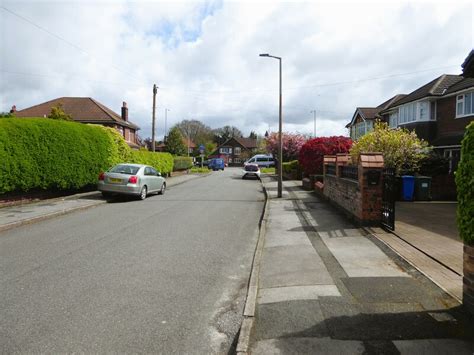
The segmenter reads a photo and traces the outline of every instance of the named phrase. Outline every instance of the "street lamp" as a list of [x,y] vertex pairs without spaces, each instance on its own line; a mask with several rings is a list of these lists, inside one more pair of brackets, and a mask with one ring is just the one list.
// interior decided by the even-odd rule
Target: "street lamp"
[[316,109],[309,112],[314,114],[314,137],[312,138],[316,138]]
[[167,136],[167,112],[171,111],[170,109],[166,108],[164,110],[165,116],[165,120],[164,124],[165,122],[164,135],[164,141],[166,144]]
[[279,60],[279,132],[278,155],[278,168],[277,166],[278,172],[278,198],[282,197],[282,157],[282,145],[283,147],[282,140],[282,57],[273,56],[267,53],[258,55],[261,57],[266,57],[273,58]]

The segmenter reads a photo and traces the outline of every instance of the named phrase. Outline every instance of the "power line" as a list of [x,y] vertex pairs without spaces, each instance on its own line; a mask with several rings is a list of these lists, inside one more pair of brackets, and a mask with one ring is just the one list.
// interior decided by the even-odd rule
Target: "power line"
[[[65,43],[86,55],[95,58],[91,54],[77,45],[62,37],[41,26],[29,19],[9,9],[2,5],[1,4],[0,8],[14,16],[26,22],[48,34],[53,37]],[[124,71],[120,68],[114,65],[109,66],[133,78],[138,79],[133,75],[129,73]]]

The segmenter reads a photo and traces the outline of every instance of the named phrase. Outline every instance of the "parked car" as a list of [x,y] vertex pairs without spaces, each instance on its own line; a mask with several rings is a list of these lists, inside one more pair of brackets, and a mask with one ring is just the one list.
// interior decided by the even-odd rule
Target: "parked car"
[[254,156],[245,162],[244,163],[244,167],[248,164],[256,164],[260,167],[273,167],[275,166],[275,162],[274,158],[270,155],[266,155],[260,154]]
[[118,164],[106,172],[100,174],[98,180],[98,190],[101,191],[104,197],[109,197],[115,194],[133,195],[139,197],[142,201],[146,198],[148,194],[155,193],[164,194],[166,187],[166,181],[164,177],[152,167],[150,166],[138,164]]
[[[196,159],[195,163],[194,161],[194,166],[197,167],[201,167],[201,161],[200,159]],[[210,160],[205,160],[202,162],[202,166],[204,167],[208,167],[208,166],[210,162]]]
[[243,170],[242,171],[242,179],[246,179],[248,177],[255,177],[259,179],[260,179],[260,169],[258,165],[256,164],[248,164],[246,165],[245,165]]
[[219,158],[215,158],[211,159],[208,165],[208,168],[213,170],[214,171],[220,170],[224,170],[225,166],[225,163],[223,159]]

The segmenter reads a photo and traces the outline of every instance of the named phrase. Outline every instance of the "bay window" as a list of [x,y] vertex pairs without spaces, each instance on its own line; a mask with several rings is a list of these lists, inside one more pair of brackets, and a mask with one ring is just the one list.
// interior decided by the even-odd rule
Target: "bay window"
[[466,116],[474,114],[474,92],[470,92],[465,94],[459,95],[457,95],[456,104],[456,117],[459,117]]
[[431,114],[431,106],[429,101],[418,101],[420,102],[415,102],[404,105],[399,108],[398,124],[402,124],[409,123],[417,121],[427,121],[432,119]]

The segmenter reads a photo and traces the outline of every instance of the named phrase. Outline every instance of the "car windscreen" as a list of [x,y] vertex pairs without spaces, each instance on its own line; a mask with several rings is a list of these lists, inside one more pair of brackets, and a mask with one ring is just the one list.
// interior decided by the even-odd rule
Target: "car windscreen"
[[110,172],[117,173],[132,175],[135,175],[138,171],[140,168],[140,167],[129,165],[120,164],[113,167],[110,171]]
[[257,171],[259,170],[258,166],[254,165],[248,165],[246,166],[245,167],[245,171],[253,171],[251,172]]

